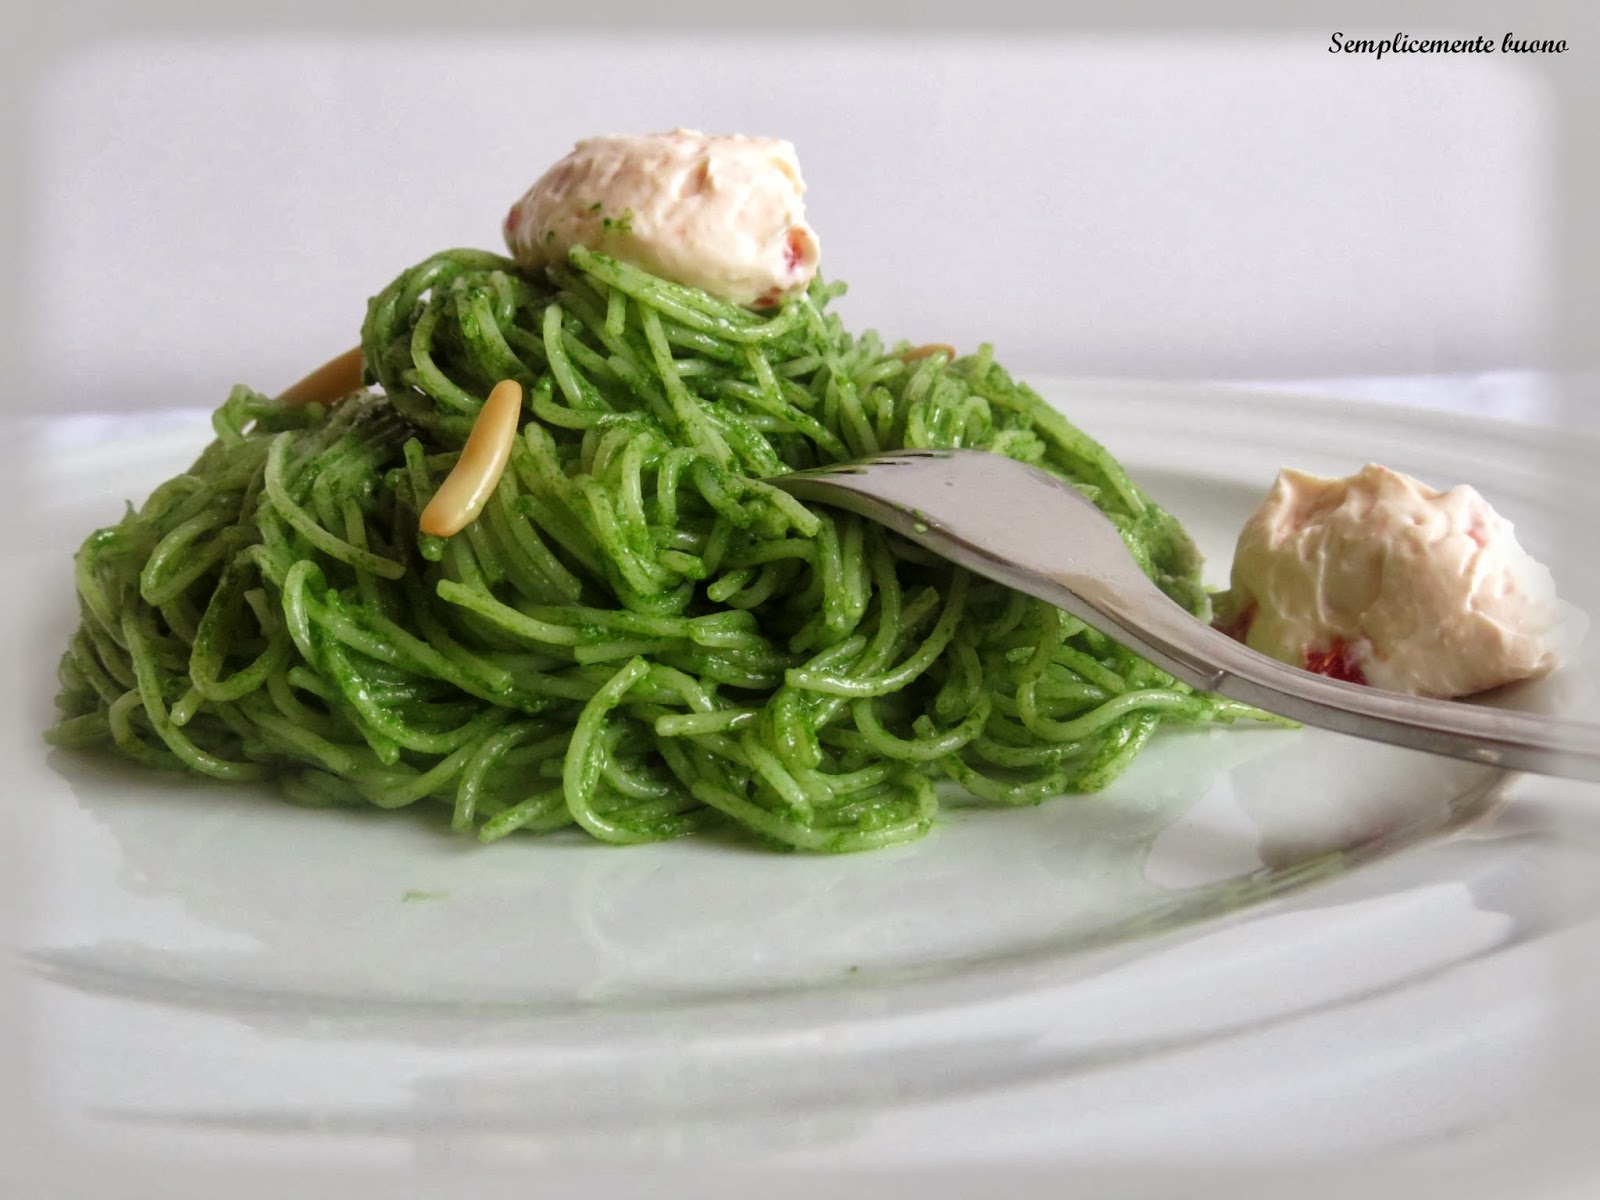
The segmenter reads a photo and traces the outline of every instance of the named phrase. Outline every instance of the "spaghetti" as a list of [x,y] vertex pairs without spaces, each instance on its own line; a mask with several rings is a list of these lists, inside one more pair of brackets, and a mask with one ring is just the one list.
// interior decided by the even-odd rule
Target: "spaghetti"
[[[487,840],[573,825],[608,843],[656,842],[715,825],[741,828],[767,844],[817,851],[861,851],[920,837],[937,818],[941,778],[981,801],[1012,806],[1104,787],[1162,724],[1225,721],[1257,713],[1226,699],[1195,693],[1064,613],[940,560],[853,514],[807,507],[765,481],[784,472],[902,447],[974,446],[1028,461],[1074,484],[1110,516],[1147,574],[1199,618],[1208,612],[1192,542],[1104,450],[993,361],[989,347],[964,357],[849,335],[827,304],[843,287],[820,282],[761,315],[580,247],[564,263],[530,275],[488,251],[450,250],[407,270],[370,301],[362,332],[363,385],[335,404],[299,403],[237,387],[213,416],[215,438],[190,468],[83,543],[75,561],[82,620],[63,659],[54,744],[110,747],[136,760],[232,781],[271,779],[300,804],[402,806],[442,800],[456,829]],[[487,397],[506,380],[522,389],[521,423],[493,490],[450,537],[419,532],[419,518],[454,469]]]

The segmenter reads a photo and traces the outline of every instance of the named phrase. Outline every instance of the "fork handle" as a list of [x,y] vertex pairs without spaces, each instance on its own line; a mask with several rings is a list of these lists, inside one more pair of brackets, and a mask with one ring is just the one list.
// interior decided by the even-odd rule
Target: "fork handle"
[[1200,621],[1143,576],[1109,578],[1081,572],[1054,576],[1046,569],[1002,557],[937,527],[907,531],[914,539],[974,571],[1050,603],[1112,637],[1183,682],[1319,728],[1509,770],[1600,782],[1600,726],[1565,719],[1462,702],[1417,697],[1335,680],[1286,664],[1252,649]]
[[1186,683],[1316,727],[1501,768],[1600,782],[1600,726],[1558,718],[1461,702],[1417,697],[1331,679],[1273,659],[1202,623],[1151,584],[1131,596],[1125,586],[1114,597],[1092,580],[1073,579],[1071,591],[1051,578],[1030,573],[1032,585],[1020,587],[1101,629],[1116,630],[1126,645]]

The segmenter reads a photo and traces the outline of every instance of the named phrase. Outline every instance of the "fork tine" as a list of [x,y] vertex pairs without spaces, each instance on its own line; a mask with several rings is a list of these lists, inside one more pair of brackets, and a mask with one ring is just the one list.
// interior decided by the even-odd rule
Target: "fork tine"
[[934,448],[912,448],[883,452],[873,456],[836,464],[828,464],[792,473],[784,478],[819,476],[833,476],[845,474],[861,474],[873,468],[902,466],[924,461],[947,459],[953,456],[953,450]]
[[868,464],[889,465],[897,465],[910,461],[933,459],[946,459],[952,457],[952,450],[936,448],[911,448],[881,453],[862,461]]

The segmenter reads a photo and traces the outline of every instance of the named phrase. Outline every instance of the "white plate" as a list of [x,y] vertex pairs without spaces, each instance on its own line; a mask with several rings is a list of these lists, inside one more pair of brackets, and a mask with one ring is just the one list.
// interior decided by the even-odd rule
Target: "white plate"
[[[306,812],[261,792],[169,778],[42,748],[57,655],[73,623],[69,555],[80,538],[192,458],[207,436],[203,413],[37,423],[22,442],[35,513],[10,564],[25,742],[15,754],[12,815],[26,870],[9,872],[21,1017],[7,1031],[27,1051],[20,1083],[44,1181],[60,1190],[90,1163],[114,1162],[129,1180],[251,1165],[354,1173],[350,1196],[378,1195],[394,1170],[472,1172],[508,1165],[863,1166],[1064,1162],[1252,1169],[1392,1150],[1500,1130],[1550,1089],[1533,1053],[1556,1044],[1561,995],[1528,957],[1584,925],[1593,905],[1594,829],[1550,831],[1586,790],[1310,731],[1240,728],[1163,734],[1108,793],[1018,811],[956,810],[919,844],[857,857],[785,856],[706,839],[618,850],[570,836],[513,838],[487,848],[448,833],[439,813]],[[1187,387],[1062,384],[1043,389],[1188,524],[1222,583],[1233,535],[1281,463],[1340,474],[1376,459],[1439,483],[1477,483],[1575,596],[1595,595],[1594,567],[1563,542],[1569,501],[1550,473],[1575,452],[1533,431],[1431,415]],[[1593,694],[1582,666],[1509,700],[1556,707]]]

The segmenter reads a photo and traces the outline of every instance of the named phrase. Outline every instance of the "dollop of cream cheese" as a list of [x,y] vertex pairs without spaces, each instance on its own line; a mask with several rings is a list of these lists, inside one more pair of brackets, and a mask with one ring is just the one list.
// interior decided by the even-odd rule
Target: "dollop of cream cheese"
[[1232,564],[1230,589],[1217,600],[1218,626],[1274,658],[1340,678],[1414,695],[1457,697],[1544,674],[1581,635],[1585,619],[1557,597],[1551,573],[1518,545],[1512,524],[1497,514],[1479,493],[1465,484],[1443,492],[1383,466],[1369,465],[1350,478],[1329,479],[1285,468],[1240,534]]
[[664,134],[602,136],[579,141],[572,152],[552,166],[509,210],[503,231],[514,260],[529,269],[564,260],[571,247],[579,245],[608,254],[655,274],[744,306],[769,307],[808,285],[816,271],[821,249],[816,234],[805,221],[804,185],[793,145],[784,140],[678,129]]

